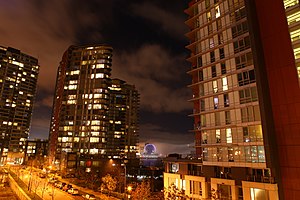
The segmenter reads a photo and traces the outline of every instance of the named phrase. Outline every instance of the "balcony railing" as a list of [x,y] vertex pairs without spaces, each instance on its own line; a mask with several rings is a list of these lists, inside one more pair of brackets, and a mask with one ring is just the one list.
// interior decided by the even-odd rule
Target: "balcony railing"
[[274,184],[275,182],[274,177],[266,176],[262,176],[248,175],[247,177],[247,181],[258,182],[267,183]]

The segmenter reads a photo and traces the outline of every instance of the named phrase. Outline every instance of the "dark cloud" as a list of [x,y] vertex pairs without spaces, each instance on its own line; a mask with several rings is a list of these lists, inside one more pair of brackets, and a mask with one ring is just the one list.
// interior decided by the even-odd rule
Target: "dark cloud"
[[159,24],[159,27],[164,31],[168,33],[168,35],[175,37],[183,38],[185,33],[186,33],[186,29],[183,28],[182,24],[184,24],[184,20],[183,15],[179,15],[179,13],[173,13],[163,9],[163,8],[156,6],[158,5],[148,2],[144,2],[137,4],[132,5],[132,11],[137,15],[157,24]]
[[[118,53],[113,59],[113,71],[112,69],[113,76],[121,78],[125,80],[131,84],[135,84],[141,95],[141,104],[143,109],[150,110],[154,112],[179,112],[190,108],[190,104],[186,101],[190,98],[190,91],[186,89],[186,85],[180,85],[180,78],[184,79],[186,69],[184,65],[184,55],[174,55],[159,45],[152,44],[154,45],[144,45],[140,48],[130,52],[124,52]],[[176,85],[176,87],[172,86]]]

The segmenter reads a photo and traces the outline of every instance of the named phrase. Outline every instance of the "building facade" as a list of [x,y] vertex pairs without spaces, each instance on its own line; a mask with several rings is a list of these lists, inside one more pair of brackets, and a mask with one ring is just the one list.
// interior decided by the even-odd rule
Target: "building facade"
[[[136,158],[137,143],[138,135],[138,118],[139,96],[134,86],[126,84],[125,82],[117,79],[111,79],[112,55],[112,47],[105,45],[94,45],[90,46],[72,46],[65,52],[59,67],[58,71],[51,125],[49,139],[49,153],[50,163],[69,163],[64,167],[71,168],[75,168],[79,166],[95,167],[99,166],[99,160],[104,159],[117,159]],[[68,157],[72,158],[71,162],[68,161]],[[74,152],[77,156],[76,160],[74,157]]]
[[284,0],[284,6],[286,11],[286,15],[289,27],[289,29],[291,40],[293,47],[294,55],[296,64],[296,68],[298,73],[299,80],[300,78],[300,1],[298,0]]
[[29,132],[31,121],[34,100],[36,95],[37,81],[39,70],[38,60],[32,56],[22,53],[20,50],[9,47],[0,47],[0,107],[0,163],[12,162],[13,163],[22,163],[23,161],[25,147],[25,143],[29,136]]
[[119,79],[111,79],[111,85],[109,88],[110,99],[109,110],[109,122],[107,144],[107,154],[108,158],[117,159],[127,158],[128,159],[136,159],[139,152],[138,145],[138,122],[139,100],[139,96],[138,92],[133,85],[130,85],[123,81]]
[[[165,183],[176,174],[180,174],[175,183],[177,188],[185,190],[185,194],[194,199],[224,198],[229,199],[297,199],[300,193],[299,181],[295,176],[300,174],[300,165],[298,159],[288,156],[300,151],[300,112],[300,92],[294,54],[298,56],[296,42],[292,46],[283,0],[200,0],[190,2],[189,6],[185,11],[189,17],[186,23],[191,30],[186,35],[191,43],[186,47],[192,52],[188,59],[192,66],[188,73],[192,76],[192,82],[189,86],[193,92],[192,102],[194,106],[192,116],[194,120],[195,146],[197,155],[202,161],[200,175],[191,178],[189,172],[173,172],[169,170],[165,174]],[[196,192],[190,188],[191,183],[202,189]],[[175,160],[167,163],[176,164]]]
[[46,168],[47,161],[48,147],[49,142],[48,140],[34,139],[27,139],[25,143],[25,150],[24,163],[41,169],[44,167]]

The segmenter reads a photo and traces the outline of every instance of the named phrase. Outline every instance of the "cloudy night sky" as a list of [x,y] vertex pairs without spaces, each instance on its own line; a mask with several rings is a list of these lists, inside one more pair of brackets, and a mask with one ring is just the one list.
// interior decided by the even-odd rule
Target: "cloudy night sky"
[[189,0],[58,0],[0,0],[0,45],[6,47],[10,46],[39,59],[40,69],[36,102],[34,108],[30,138],[48,138],[57,68],[64,52],[70,45],[76,45],[102,43],[110,45],[114,48],[113,56],[112,77],[123,79],[128,83],[135,85],[141,96],[140,121],[140,144],[151,143],[156,145],[159,153],[163,155],[176,152],[186,154],[193,150],[194,135],[191,131],[193,122],[192,118],[187,116],[192,112],[192,104],[187,101],[191,98],[191,92],[187,85],[191,82],[190,78],[186,73],[190,66],[185,60],[189,53],[185,48],[188,42],[184,35],[188,30],[184,23],[186,16],[183,11],[188,5]]

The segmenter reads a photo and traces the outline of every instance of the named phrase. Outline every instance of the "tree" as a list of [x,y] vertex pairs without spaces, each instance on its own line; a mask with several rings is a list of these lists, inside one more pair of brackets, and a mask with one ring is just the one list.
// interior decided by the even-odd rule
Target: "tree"
[[143,181],[139,184],[137,184],[136,190],[132,191],[132,195],[131,195],[133,200],[146,200],[150,199],[151,194],[151,190],[150,183],[149,181]]
[[102,181],[101,190],[105,190],[105,189],[109,191],[109,193],[114,191],[116,188],[117,184],[117,180],[114,178],[109,174],[105,175],[107,176],[102,177]]
[[180,190],[173,182],[169,187],[164,189],[164,193],[165,199],[172,200],[174,199],[179,200],[184,200],[188,198],[188,196],[186,196],[184,190],[182,189]]

